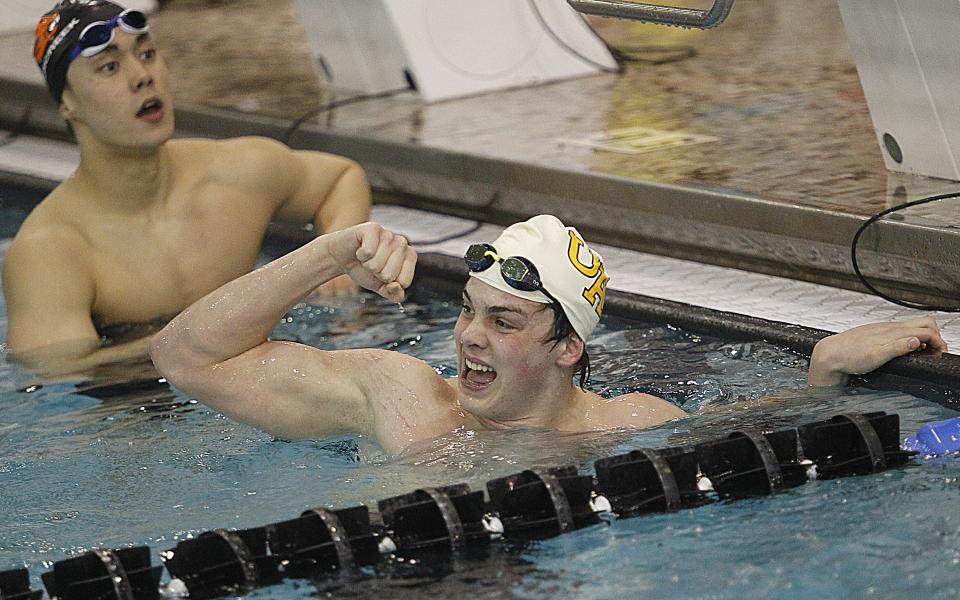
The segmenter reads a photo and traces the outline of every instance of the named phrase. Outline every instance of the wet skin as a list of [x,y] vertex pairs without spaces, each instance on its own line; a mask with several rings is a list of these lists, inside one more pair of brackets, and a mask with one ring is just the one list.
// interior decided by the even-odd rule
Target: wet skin
[[[351,433],[372,436],[388,451],[399,452],[411,444],[460,428],[539,428],[570,431],[649,427],[686,414],[665,400],[637,393],[606,399],[572,386],[573,369],[581,353],[583,343],[571,335],[557,344],[545,341],[552,326],[552,313],[541,304],[514,297],[476,279],[466,284],[464,308],[454,329],[461,377],[445,381],[428,363],[401,353],[375,349],[325,351],[304,345],[267,339],[278,319],[317,283],[346,272],[361,285],[397,301],[412,278],[415,255],[403,239],[371,223],[326,235],[256,271],[229,283],[184,311],[153,340],[152,356],[161,372],[177,387],[229,416],[287,438],[312,438]],[[481,367],[494,372],[478,373]]]
[[117,30],[113,46],[91,58],[80,57],[71,64],[60,112],[75,130],[81,154],[81,166],[37,207],[24,222],[4,260],[4,289],[9,313],[8,351],[30,363],[48,367],[60,360],[67,366],[80,367],[98,364],[97,352],[104,360],[147,355],[148,338],[142,338],[137,346],[102,348],[97,328],[119,323],[143,323],[176,313],[217,287],[253,269],[267,226],[275,218],[312,223],[321,231],[340,229],[366,220],[369,210],[369,190],[361,169],[349,159],[316,152],[294,152],[277,142],[256,138],[225,140],[170,140],[174,130],[173,109],[165,65],[149,35],[136,36]]
[[[572,386],[572,374],[583,343],[572,334],[556,345],[546,342],[553,318],[543,304],[515,297],[473,278],[464,289],[464,305],[454,330],[460,378],[445,380],[426,362],[401,353],[377,349],[325,351],[298,343],[273,341],[268,338],[280,318],[318,284],[343,274],[395,303],[401,301],[412,280],[417,257],[404,238],[372,222],[322,236],[258,270],[222,286],[181,313],[154,338],[150,353],[159,370],[177,387],[228,416],[286,438],[318,438],[342,434],[368,434],[390,452],[399,452],[419,441],[428,440],[458,428],[540,428],[570,432],[654,426],[686,414],[666,400],[637,393],[606,399]],[[934,320],[923,320],[869,325],[827,338],[815,349],[810,372],[810,381],[831,380],[834,374],[872,369],[895,355],[912,351],[923,343],[945,351]]]

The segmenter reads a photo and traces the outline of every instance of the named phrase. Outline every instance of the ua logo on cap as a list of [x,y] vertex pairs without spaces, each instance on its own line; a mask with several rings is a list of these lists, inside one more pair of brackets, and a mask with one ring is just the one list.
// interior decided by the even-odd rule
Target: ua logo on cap
[[592,251],[588,250],[591,261],[589,265],[584,264],[580,258],[580,250],[585,247],[585,243],[572,229],[568,231],[570,239],[568,247],[568,257],[570,262],[581,274],[593,280],[591,284],[583,289],[582,297],[592,305],[597,315],[601,317],[605,296],[605,292],[609,277],[605,272],[602,262]]

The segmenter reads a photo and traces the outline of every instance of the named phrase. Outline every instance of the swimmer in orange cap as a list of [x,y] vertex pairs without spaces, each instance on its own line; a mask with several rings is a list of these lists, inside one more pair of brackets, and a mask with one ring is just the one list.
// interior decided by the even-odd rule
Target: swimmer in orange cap
[[[294,151],[275,141],[257,137],[218,141],[194,139],[172,140],[174,117],[165,64],[158,52],[145,15],[104,0],[63,0],[41,18],[36,31],[34,56],[60,112],[75,135],[82,156],[79,168],[34,209],[22,226],[5,256],[3,279],[8,315],[7,349],[10,355],[46,372],[73,372],[116,361],[147,356],[149,338],[143,334],[128,342],[103,344],[102,337],[118,324],[139,323],[138,334],[153,333],[173,315],[217,287],[253,269],[266,228],[273,218],[312,224],[321,234],[364,222],[369,216],[370,192],[362,168],[348,159],[323,153]],[[328,281],[319,291],[331,294],[348,293],[357,289],[347,277]]]

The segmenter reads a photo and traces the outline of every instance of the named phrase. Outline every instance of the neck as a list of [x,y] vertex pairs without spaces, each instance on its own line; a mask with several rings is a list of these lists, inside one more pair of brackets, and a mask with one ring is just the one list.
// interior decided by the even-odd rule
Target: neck
[[570,383],[570,377],[564,382],[542,389],[529,404],[525,414],[515,417],[485,418],[478,415],[472,415],[483,428],[492,429],[511,429],[518,428],[566,431],[581,431],[583,418],[581,396],[585,393]]
[[81,157],[80,165],[74,177],[78,182],[93,188],[102,205],[120,212],[138,212],[163,202],[166,198],[169,189],[170,161],[166,144],[147,150],[120,148],[102,143],[98,140],[87,138],[80,142]]

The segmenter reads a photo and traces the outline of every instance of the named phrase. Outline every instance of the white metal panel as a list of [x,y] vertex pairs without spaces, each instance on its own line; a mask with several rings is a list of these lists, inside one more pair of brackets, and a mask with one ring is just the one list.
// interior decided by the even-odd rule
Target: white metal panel
[[[938,115],[930,90],[941,92],[951,87],[941,82],[930,83],[929,78],[949,75],[942,72],[944,62],[931,73],[924,73],[922,66],[932,62],[919,54],[918,50],[936,52],[941,42],[944,50],[956,46],[948,38],[951,30],[954,38],[960,37],[960,22],[944,17],[955,11],[946,10],[948,4],[956,4],[956,0],[932,0],[908,1],[904,7],[899,0],[840,0],[840,9],[886,165],[891,170],[955,179],[960,177]],[[920,24],[935,19],[942,19],[935,35],[921,30],[915,34],[925,40],[916,46],[903,14],[910,11],[909,22]],[[903,163],[896,163],[885,148],[883,137],[888,132],[898,143],[903,155]],[[942,101],[955,101],[952,97]]]
[[956,161],[960,154],[960,0],[898,0],[904,22],[924,76],[925,90],[935,109],[937,124],[943,135],[948,153],[947,157],[953,169],[950,178],[960,180],[960,170]]
[[521,0],[320,0],[297,0],[307,34],[315,53],[321,56],[335,75],[334,85],[349,87],[365,92],[383,91],[403,85],[403,70],[408,69],[423,100],[434,101],[599,72],[603,68],[611,69],[617,67],[604,43],[596,37],[578,14],[564,2],[553,0],[536,0],[536,6],[547,25],[564,44],[555,42],[528,2]]
[[406,83],[403,72],[408,67],[405,52],[381,0],[296,0],[308,42],[316,59],[317,72],[323,79],[327,87],[340,88],[367,93],[375,93],[403,87]]

